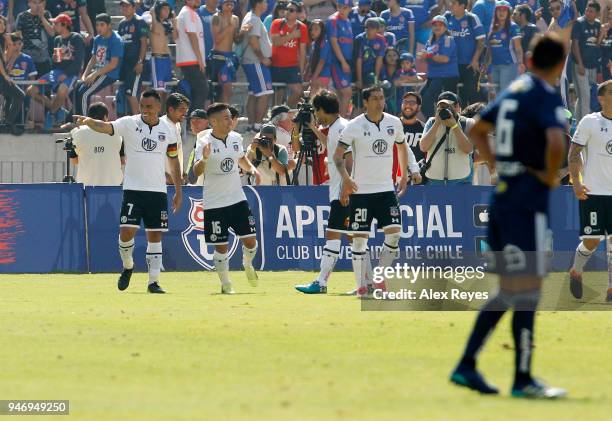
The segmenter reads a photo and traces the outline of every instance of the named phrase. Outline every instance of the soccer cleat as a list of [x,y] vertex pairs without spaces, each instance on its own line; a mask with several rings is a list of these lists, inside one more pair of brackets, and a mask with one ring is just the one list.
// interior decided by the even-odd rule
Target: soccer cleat
[[357,295],[357,291],[359,290],[356,289],[354,289],[345,293],[346,296],[355,296]]
[[311,284],[307,285],[299,285],[295,286],[296,290],[305,294],[326,294],[327,292],[327,286],[323,286],[319,284],[319,282],[315,280]]
[[499,390],[495,387],[488,384],[482,375],[475,369],[466,367],[458,366],[452,374],[451,373],[450,381],[456,385],[465,387],[483,394],[498,394]]
[[236,293],[235,292],[231,283],[232,282],[227,282],[229,283],[222,283],[221,293],[224,294],[232,295]]
[[522,386],[518,386],[514,385],[512,388],[511,395],[516,398],[539,399],[556,399],[565,397],[567,394],[566,390],[555,387],[550,387],[539,381],[532,379],[530,382]]
[[253,266],[252,265],[246,266],[245,264],[244,268],[246,276],[248,281],[251,286],[256,287],[258,284],[258,276]]
[[580,274],[572,268],[569,272],[570,282],[570,291],[574,298],[578,299],[582,298],[583,292],[582,279],[582,275]]
[[155,282],[150,284],[149,284],[147,289],[149,293],[158,294],[165,294],[165,291],[161,288],[157,282]]
[[132,275],[133,269],[128,269],[124,268],[119,278],[117,286],[120,291],[122,291],[128,288],[130,281]]
[[368,285],[366,286],[361,286],[361,287],[357,289],[356,295],[358,299],[366,300],[371,298],[373,294],[373,289],[372,285]]
[[612,288],[608,288],[607,291],[607,296],[606,301],[608,302],[612,302]]

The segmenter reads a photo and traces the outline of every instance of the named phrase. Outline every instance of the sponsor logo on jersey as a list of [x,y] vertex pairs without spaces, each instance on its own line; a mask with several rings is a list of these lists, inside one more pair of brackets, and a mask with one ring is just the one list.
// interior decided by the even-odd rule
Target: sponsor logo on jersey
[[220,167],[223,172],[230,172],[233,168],[234,164],[234,160],[231,158],[226,158],[220,163]]
[[372,148],[373,152],[377,154],[377,155],[381,155],[385,153],[386,152],[388,147],[387,142],[383,139],[378,139],[373,143]]
[[150,152],[156,149],[157,145],[156,141],[150,138],[146,137],[142,139],[142,143],[141,144],[143,149],[146,151]]

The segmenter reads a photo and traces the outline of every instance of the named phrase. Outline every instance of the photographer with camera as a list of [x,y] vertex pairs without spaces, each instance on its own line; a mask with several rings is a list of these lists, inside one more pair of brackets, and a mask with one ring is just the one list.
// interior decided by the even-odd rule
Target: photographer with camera
[[[97,132],[86,126],[81,126],[71,130],[72,148],[69,140],[66,145],[73,165],[78,166],[76,181],[87,186],[116,186],[121,185],[123,178],[122,165],[126,164],[123,154],[122,138],[115,133],[111,136]],[[103,102],[91,104],[88,110],[88,117],[103,121],[108,121],[109,111]]]
[[426,157],[421,167],[421,174],[425,175],[429,184],[471,184],[471,163],[469,154],[473,151],[473,146],[465,134],[475,122],[471,119],[459,115],[461,109],[457,95],[448,91],[440,94],[436,106],[436,115],[428,120],[425,126],[424,132],[419,145],[422,152],[426,153]]
[[253,141],[247,150],[247,157],[258,170],[261,176],[261,185],[277,185],[286,186],[291,184],[290,174],[288,168],[288,154],[287,150],[284,146],[276,144],[276,127],[270,124],[264,124],[259,133],[254,137]]

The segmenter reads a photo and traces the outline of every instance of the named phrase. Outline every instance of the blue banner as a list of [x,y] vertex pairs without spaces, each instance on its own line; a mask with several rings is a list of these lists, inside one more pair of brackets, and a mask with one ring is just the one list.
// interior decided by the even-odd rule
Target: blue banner
[[[0,186],[0,272],[86,272],[117,272],[122,268],[117,249],[122,192],[119,187],[88,187],[83,189],[81,185],[53,184]],[[486,230],[490,187],[459,186],[414,186],[400,199],[402,217],[401,262],[445,262],[452,265],[482,262],[482,253],[486,248]],[[259,249],[254,265],[261,270],[317,270],[325,238],[325,231],[329,210],[327,187],[245,187],[245,192],[257,224]],[[169,215],[169,232],[163,236],[164,268],[170,271],[213,270],[213,248],[205,243],[203,227],[202,188],[185,186],[183,206],[178,213]],[[567,270],[578,242],[578,205],[570,187],[562,187],[553,193],[551,199],[551,228],[553,232],[553,271]],[[145,270],[146,239],[144,229],[137,234],[134,256],[137,270]],[[242,253],[239,239],[230,234],[229,247],[231,269],[240,269]],[[350,248],[344,239],[337,269],[350,270]],[[382,244],[383,233],[372,230],[369,243],[375,260]],[[598,253],[586,269],[605,269],[605,255]],[[169,201],[173,194],[173,188],[169,188]]]
[[0,273],[86,272],[86,257],[83,188],[81,184],[6,184],[0,186]]

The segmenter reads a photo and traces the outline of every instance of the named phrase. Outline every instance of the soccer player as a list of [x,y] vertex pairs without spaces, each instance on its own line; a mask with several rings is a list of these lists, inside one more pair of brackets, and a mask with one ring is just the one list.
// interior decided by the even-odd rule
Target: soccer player
[[161,121],[158,116],[161,110],[161,96],[154,90],[147,90],[141,95],[140,104],[141,114],[123,117],[113,122],[107,122],[78,115],[74,116],[77,126],[86,125],[94,131],[111,135],[117,134],[123,138],[126,162],[123,186],[123,199],[120,220],[119,251],[124,266],[118,282],[118,289],[122,291],[129,286],[134,264],[133,260],[134,238],[143,219],[148,242],[146,252],[149,278],[148,293],[165,293],[158,283],[162,262],[162,232],[168,231],[168,205],[165,174],[165,157],[171,158],[171,173],[175,188],[175,193],[172,206],[174,212],[178,211],[182,203],[182,182],[177,154],[177,147],[174,128]]
[[[307,294],[327,294],[327,285],[328,279],[336,264],[340,253],[342,234],[348,234],[349,207],[340,203],[340,193],[342,182],[341,176],[335,166],[328,164],[330,210],[326,232],[326,243],[323,249],[320,266],[320,271],[317,279],[308,285],[299,285],[295,287],[297,291]],[[312,102],[317,121],[325,127],[320,130],[313,124],[309,125],[327,151],[328,161],[332,162],[333,154],[336,150],[340,136],[349,121],[339,115],[339,100],[335,93],[325,90],[314,96]],[[351,158],[347,157],[346,166],[350,167]],[[365,264],[371,263],[370,259],[364,259]],[[350,154],[350,150],[346,150],[345,155]],[[372,272],[370,267],[365,273]]]
[[203,132],[198,142],[195,156],[194,173],[197,178],[204,173],[203,192],[204,212],[204,227],[206,243],[215,245],[214,264],[222,286],[221,290],[222,294],[235,294],[229,277],[228,232],[230,228],[242,239],[243,264],[249,284],[257,286],[258,278],[252,263],[257,251],[256,222],[251,212],[243,190],[238,167],[242,168],[244,172],[254,176],[258,185],[260,181],[260,174],[245,155],[242,136],[232,130],[233,122],[228,104],[216,103],[208,107],[207,116],[212,130]]
[[[477,355],[505,312],[513,308],[512,330],[515,344],[515,370],[511,396],[526,398],[555,398],[565,396],[564,390],[547,386],[531,376],[534,319],[546,266],[546,246],[549,192],[558,184],[558,171],[564,159],[566,122],[561,98],[553,86],[563,70],[565,55],[564,43],[555,34],[546,34],[533,45],[529,60],[530,73],[518,78],[485,109],[470,131],[470,135],[484,160],[496,166],[500,178],[492,198],[488,231],[488,243],[491,250],[489,267],[500,275],[500,289],[481,309],[463,355],[450,380],[454,383],[485,394],[498,394],[498,389],[488,384],[476,368]],[[488,134],[496,131],[495,152],[491,151],[488,141]]]
[[[352,262],[358,297],[362,298],[368,294],[367,278],[364,261],[368,259],[367,246],[372,220],[376,218],[379,229],[383,229],[385,237],[379,260],[379,266],[384,268],[390,266],[399,256],[399,245],[401,226],[401,218],[398,197],[405,193],[408,181],[408,171],[403,171],[398,182],[398,190],[396,194],[391,176],[393,161],[393,145],[397,144],[399,164],[401,168],[408,168],[408,153],[401,121],[397,117],[384,113],[385,101],[383,89],[377,85],[362,90],[362,97],[367,111],[351,120],[342,132],[333,156],[334,163],[342,181],[340,203],[350,205],[349,226],[353,233],[352,250]],[[345,151],[350,147],[352,151],[353,166],[351,176],[346,169],[344,161]]]
[[[608,272],[607,302],[612,301],[612,149],[611,145],[612,133],[612,80],[608,80],[599,85],[597,95],[603,111],[586,115],[579,123],[571,144],[568,159],[570,173],[573,181],[574,192],[579,201],[581,236],[581,241],[576,251],[573,265],[569,272],[570,276],[570,290],[575,298],[582,298],[582,275],[583,269],[588,260],[599,245],[600,241],[608,236],[607,252]],[[584,163],[581,154],[585,155]]]

